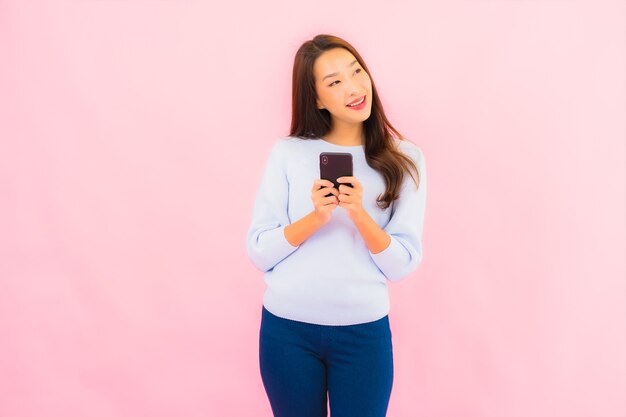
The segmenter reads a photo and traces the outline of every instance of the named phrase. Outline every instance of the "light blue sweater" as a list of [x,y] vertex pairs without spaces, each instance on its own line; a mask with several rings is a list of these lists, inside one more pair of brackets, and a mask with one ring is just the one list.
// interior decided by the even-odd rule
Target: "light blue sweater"
[[[405,175],[400,196],[389,208],[382,210],[377,206],[376,198],[385,191],[384,177],[367,165],[363,146],[344,146],[332,144],[321,139],[305,139],[288,137],[279,139],[272,147],[261,181],[254,205],[251,223],[246,238],[247,254],[254,265],[263,272],[266,285],[263,301],[265,308],[274,314],[284,318],[322,325],[348,325],[369,322],[382,318],[390,311],[387,281],[399,281],[415,270],[422,260],[422,235],[426,195],[426,167],[422,150],[411,142],[395,139],[399,149],[412,158],[420,173],[420,185],[418,190],[409,173]],[[391,238],[391,244],[381,252],[373,255],[343,207],[337,206],[332,213],[332,218],[299,246],[291,246],[284,234],[284,227],[297,221],[314,210],[311,194],[314,180],[319,179],[319,154],[324,151],[353,153],[353,174],[363,185],[362,205],[364,209]]]

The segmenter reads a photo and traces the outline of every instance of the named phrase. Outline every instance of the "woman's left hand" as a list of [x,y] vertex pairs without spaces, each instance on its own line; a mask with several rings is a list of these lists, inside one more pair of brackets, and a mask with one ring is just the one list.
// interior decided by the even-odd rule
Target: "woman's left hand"
[[[339,187],[339,206],[345,208],[347,211],[349,216],[353,221],[359,217],[365,212],[362,206],[362,193],[363,189],[361,183],[354,176],[346,176],[337,178],[337,182],[342,183]],[[347,183],[352,184],[352,187],[345,185]]]

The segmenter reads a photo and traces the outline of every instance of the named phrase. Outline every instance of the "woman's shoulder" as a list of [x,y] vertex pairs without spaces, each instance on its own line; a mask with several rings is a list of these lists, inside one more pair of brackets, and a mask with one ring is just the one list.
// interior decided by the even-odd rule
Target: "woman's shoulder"
[[407,139],[401,139],[394,137],[393,139],[397,149],[404,153],[418,163],[422,163],[421,162],[424,158],[422,150],[418,145],[411,141]]
[[272,148],[283,152],[287,152],[290,150],[294,150],[298,148],[302,147],[303,143],[308,140],[298,137],[290,136],[281,136],[275,141]]
[[294,138],[286,136],[282,136],[274,140],[270,147],[270,154],[274,157],[283,157],[287,155],[291,152],[293,152],[294,144]]
[[314,143],[317,139],[314,138],[310,139],[292,136],[281,136],[275,140],[272,146],[271,153],[287,159],[299,157],[304,154],[308,153],[317,148],[319,144]]

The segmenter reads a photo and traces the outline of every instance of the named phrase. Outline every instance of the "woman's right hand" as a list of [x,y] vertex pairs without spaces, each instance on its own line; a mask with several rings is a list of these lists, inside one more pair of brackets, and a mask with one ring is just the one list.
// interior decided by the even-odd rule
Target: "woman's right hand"
[[[315,213],[318,219],[323,224],[327,223],[330,219],[332,215],[332,211],[337,207],[339,201],[338,199],[339,191],[334,186],[332,182],[327,180],[320,179],[314,181],[311,197],[315,209]],[[329,193],[334,194],[327,197],[324,197]]]

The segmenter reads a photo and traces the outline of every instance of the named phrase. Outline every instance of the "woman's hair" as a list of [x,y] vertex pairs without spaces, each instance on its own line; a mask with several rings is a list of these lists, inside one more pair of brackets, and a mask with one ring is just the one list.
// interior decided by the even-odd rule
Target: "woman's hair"
[[387,190],[377,198],[377,204],[383,209],[388,208],[394,200],[399,197],[400,189],[405,173],[409,172],[418,187],[418,183],[410,170],[414,170],[419,177],[419,172],[414,162],[395,147],[394,141],[391,132],[395,133],[397,138],[401,140],[406,140],[390,123],[385,116],[372,76],[365,63],[355,48],[346,41],[338,37],[325,34],[319,34],[312,39],[303,43],[297,51],[294,62],[292,84],[292,114],[290,136],[306,139],[320,138],[331,130],[331,117],[328,109],[319,109],[316,104],[317,97],[313,67],[316,60],[323,52],[335,48],[344,48],[352,54],[370,77],[372,89],[371,115],[363,123],[365,135],[364,151],[368,165],[383,176]]

